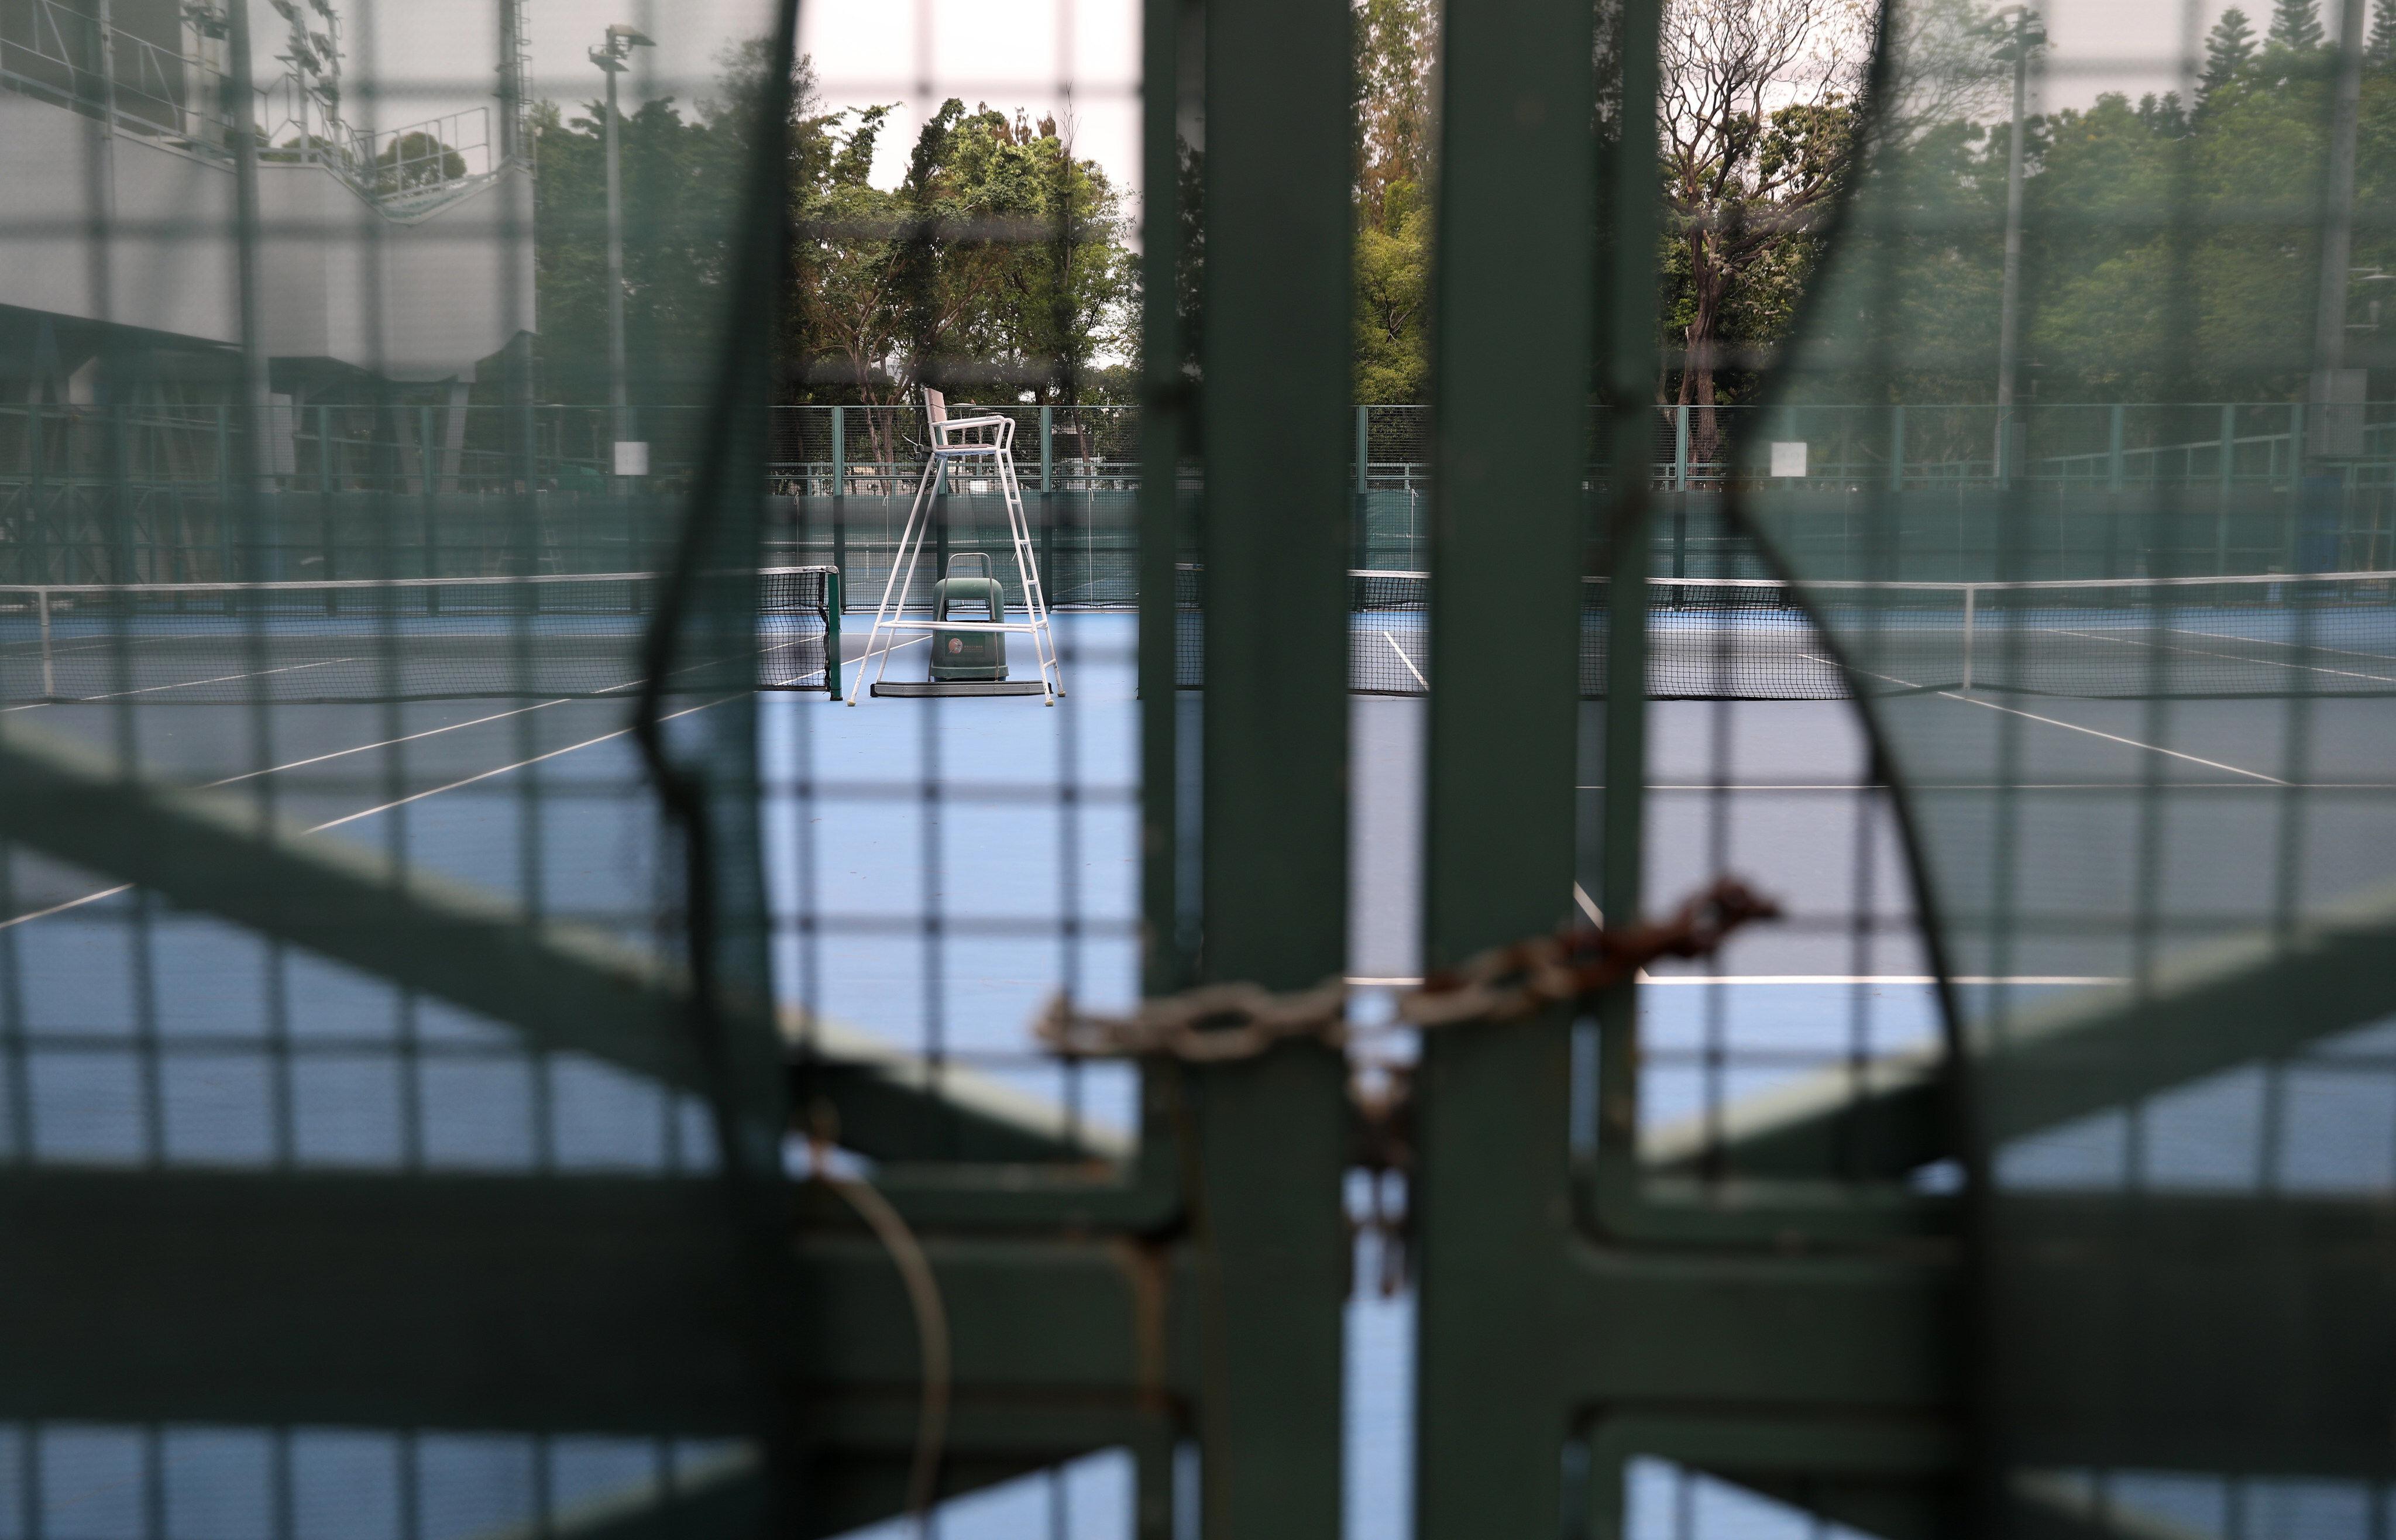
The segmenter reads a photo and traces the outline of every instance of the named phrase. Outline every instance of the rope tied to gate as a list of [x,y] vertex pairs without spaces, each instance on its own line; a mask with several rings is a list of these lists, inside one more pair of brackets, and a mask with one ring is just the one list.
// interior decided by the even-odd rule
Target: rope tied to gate
[[[1727,876],[1687,900],[1668,918],[1618,930],[1575,925],[1477,953],[1455,968],[1433,974],[1398,999],[1395,1016],[1409,1026],[1431,1028],[1519,1019],[1551,1004],[1587,997],[1617,984],[1657,958],[1710,956],[1742,924],[1780,917],[1778,904]],[[1128,1017],[1077,1011],[1066,994],[1056,994],[1033,1023],[1034,1037],[1050,1051],[1071,1057],[1164,1055],[1199,1064],[1257,1057],[1283,1041],[1310,1037],[1338,1047],[1346,1043],[1346,982],[1334,978],[1307,990],[1277,993],[1252,983],[1212,984],[1145,1002]]]

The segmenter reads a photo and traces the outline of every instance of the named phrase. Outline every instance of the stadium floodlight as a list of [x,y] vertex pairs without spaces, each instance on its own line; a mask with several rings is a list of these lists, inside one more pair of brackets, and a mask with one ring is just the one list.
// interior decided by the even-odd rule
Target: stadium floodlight
[[[623,302],[622,219],[620,188],[617,75],[626,70],[632,47],[655,46],[654,41],[631,26],[609,25],[602,46],[589,50],[589,59],[606,73],[606,94],[604,117],[606,199],[606,289],[609,330],[611,433],[616,445],[636,441],[627,395]],[[611,471],[627,463],[646,463],[646,451],[629,459],[620,448],[611,454]],[[619,473],[611,478],[616,491],[624,492],[626,478]]]

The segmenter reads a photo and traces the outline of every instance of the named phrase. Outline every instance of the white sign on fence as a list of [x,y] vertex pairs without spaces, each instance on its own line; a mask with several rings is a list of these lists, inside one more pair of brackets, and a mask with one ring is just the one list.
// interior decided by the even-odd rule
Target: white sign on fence
[[644,441],[614,441],[613,445],[613,473],[619,477],[637,477],[649,475],[649,445]]
[[1807,474],[1808,445],[1804,441],[1790,442],[1774,441],[1770,448],[1770,475],[1777,478],[1804,478]]

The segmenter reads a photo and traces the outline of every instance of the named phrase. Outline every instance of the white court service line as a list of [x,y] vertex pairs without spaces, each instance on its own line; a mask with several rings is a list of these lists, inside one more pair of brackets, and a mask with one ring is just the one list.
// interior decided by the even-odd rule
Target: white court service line
[[1428,681],[1411,661],[1401,645],[1396,643],[1391,633],[1385,630],[1379,632],[1397,654],[1402,663],[1427,692]]
[[[1653,976],[1642,970],[1637,976],[1638,985],[1669,987],[1833,985],[1928,986],[1938,982],[1934,976],[1777,975],[1770,976]],[[2104,986],[2128,983],[2126,978],[2106,976],[1963,976],[1951,981],[1960,986]],[[1355,988],[1413,988],[1422,984],[1419,976],[1349,976],[1343,982]]]
[[377,749],[400,745],[566,703],[574,697],[562,697],[430,730],[249,772],[204,784],[203,790],[219,788],[259,777],[306,766]]
[[[631,734],[634,730],[629,726],[587,740],[472,776],[312,827],[306,832],[319,832],[470,785]],[[658,718],[659,722],[675,720],[724,702],[721,698]]]
[[[628,727],[584,741],[356,813],[313,826],[303,832],[321,832],[382,812],[539,763],[629,734],[632,729]],[[125,883],[29,913],[0,922],[1,931],[130,891],[136,884]],[[660,717],[659,721],[671,721],[722,703],[721,699]]]
[[268,676],[360,660],[356,658],[334,658],[269,670],[192,681],[55,702],[36,702],[1,709],[11,712],[59,705],[88,704],[125,698],[128,697],[233,681]]
[[[1932,693],[1946,698],[2020,717],[2223,771],[2273,786],[2285,787],[2291,783],[2264,774],[2076,724],[1999,705],[1957,692],[1940,690]],[[1918,684],[1887,675],[1857,670],[1910,689],[1922,689]],[[1832,659],[1811,658],[1836,667]]]

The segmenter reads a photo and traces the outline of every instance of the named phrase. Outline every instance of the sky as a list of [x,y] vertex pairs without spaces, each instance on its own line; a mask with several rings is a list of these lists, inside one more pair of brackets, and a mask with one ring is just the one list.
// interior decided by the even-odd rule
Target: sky
[[[1120,189],[1136,193],[1138,166],[1138,0],[804,0],[800,47],[816,60],[825,109],[896,103],[879,147],[873,181],[895,186],[920,123],[949,96],[1040,118],[1052,113],[1071,127],[1078,153],[1098,159]],[[611,24],[631,25],[656,43],[633,52],[632,68],[619,84],[627,102],[670,94],[685,104],[712,95],[722,51],[742,38],[764,35],[773,23],[771,0],[527,0],[534,96],[570,104],[592,100],[602,90],[602,73],[586,58]],[[498,0],[334,0],[345,24],[344,44],[353,82],[370,73],[383,85],[383,99],[369,105],[353,94],[350,114],[359,126],[371,114],[386,129],[491,103],[497,56]],[[258,76],[262,85],[281,73],[286,27],[266,0],[250,0]]]
[[[1078,153],[1098,159],[1135,207],[1138,167],[1138,0],[804,0],[800,47],[814,59],[826,108],[897,104],[878,148],[873,181],[895,186],[919,124],[949,96],[1040,118],[1053,113],[1071,127]],[[632,25],[657,42],[637,51],[623,87],[632,100],[670,94],[686,103],[710,95],[724,48],[771,26],[772,0],[527,0],[535,96],[578,104],[598,95],[602,77],[585,56],[612,22]],[[490,102],[498,0],[339,0],[353,74],[371,67],[388,86],[389,98],[371,108],[386,128]],[[2233,0],[2042,0],[2051,46],[2034,109],[2085,105],[2108,89],[2136,96],[2180,86],[2184,42],[2201,49],[2201,37]],[[283,25],[265,0],[251,0],[262,82],[278,73]],[[2259,32],[2271,0],[2243,0]],[[2335,33],[2339,0],[2325,0],[2323,25]]]

